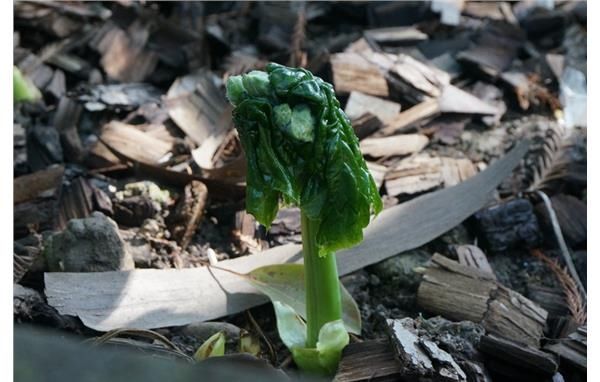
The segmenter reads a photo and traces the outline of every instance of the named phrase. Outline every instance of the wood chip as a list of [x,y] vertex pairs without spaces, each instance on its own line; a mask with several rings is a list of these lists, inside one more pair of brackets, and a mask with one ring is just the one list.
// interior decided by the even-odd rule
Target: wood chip
[[158,62],[158,57],[154,52],[146,51],[144,48],[149,36],[149,26],[145,25],[139,21],[135,21],[126,31],[120,28],[111,22],[106,23],[100,31],[98,35],[91,44],[102,56],[100,62],[105,72],[113,79],[124,82],[141,82],[154,71]]
[[334,86],[337,94],[347,94],[353,91],[358,91],[375,96],[386,97],[390,94],[387,82],[384,75],[377,65],[369,61],[359,53],[338,53],[331,55],[330,60],[332,68]]
[[371,381],[375,382],[390,381],[398,381],[404,374],[404,367],[397,360],[392,350],[392,346],[386,341],[378,340],[373,340],[355,343],[352,343],[344,348],[341,360],[334,381],[337,382],[363,382]]
[[490,76],[495,77],[509,68],[519,49],[525,40],[524,31],[517,26],[506,23],[488,23],[481,29],[474,45],[468,49],[457,54],[456,58],[470,64],[475,65],[484,73]]
[[389,121],[387,125],[382,129],[379,134],[385,136],[391,135],[395,133],[403,131],[405,129],[410,127],[416,123],[432,117],[436,115],[440,112],[440,107],[437,99],[430,98],[398,114],[397,117]]
[[418,101],[422,101],[429,97],[439,97],[442,89],[450,83],[450,75],[447,73],[431,65],[422,62],[406,54],[400,54],[396,55],[384,53],[374,53],[365,57],[368,60],[390,73],[393,77],[402,82],[402,90],[413,93],[412,98]]
[[544,349],[558,356],[562,359],[583,371],[587,371],[587,326],[582,326],[572,333],[566,338],[562,338],[555,342],[545,346]]
[[415,27],[391,27],[387,28],[371,29],[363,31],[366,37],[380,43],[401,43],[405,44],[410,43],[416,43],[420,41],[424,41],[428,39],[428,35]]
[[351,121],[354,130],[359,140],[363,139],[377,131],[383,124],[379,118],[374,115],[370,113],[367,113]]
[[378,138],[367,138],[360,142],[360,146],[362,153],[373,157],[396,156],[411,154],[419,152],[428,144],[429,140],[425,135],[419,134],[405,134],[388,137]]
[[[266,302],[267,298],[260,294],[243,279],[224,271],[205,268],[166,270],[137,270],[128,272],[76,273],[45,273],[46,294],[49,304],[53,306],[62,314],[78,316],[86,326],[101,331],[123,327],[152,328],[182,325],[196,321],[209,320],[236,313]],[[338,252],[338,268],[340,275],[345,275],[407,250],[423,245],[463,221],[484,205],[503,178],[510,174],[527,150],[529,144],[522,142],[504,158],[495,162],[480,174],[454,187],[423,196],[385,210],[365,229],[363,242],[358,246]],[[247,272],[263,265],[302,261],[300,245],[291,244],[275,247],[254,256],[245,256],[220,262],[220,266],[240,272]]]
[[530,300],[518,293],[499,284],[494,297],[489,301],[489,308],[482,324],[488,332],[496,334],[538,347],[545,327],[548,314],[544,309]]
[[490,357],[502,360],[508,363],[525,369],[531,371],[547,375],[553,375],[558,369],[558,363],[554,356],[529,345],[523,345],[517,338],[514,341],[491,334],[481,337],[479,346],[479,350]]
[[420,154],[401,160],[397,166],[389,171],[386,175],[386,188],[388,195],[395,196],[403,194],[413,194],[428,191],[438,187],[447,187],[455,185],[475,175],[477,171],[471,160],[465,158],[459,159],[444,157],[432,157],[427,154]]
[[504,15],[500,9],[499,2],[478,2],[470,1],[466,2],[463,13],[477,18],[488,18],[494,20],[504,20]]
[[547,311],[550,319],[569,315],[568,305],[566,300],[564,291],[558,287],[554,288],[545,286],[538,282],[527,282],[527,297],[539,305]]
[[[143,132],[132,125],[125,124],[117,121],[112,121],[103,127],[100,137],[100,141],[113,151],[128,159],[149,164],[157,164],[172,148],[172,144],[156,138],[149,134]],[[97,151],[96,155],[101,155]]]
[[194,159],[201,168],[210,169],[214,168],[213,157],[227,136],[229,130],[233,128],[231,113],[231,107],[228,103],[222,90],[217,87],[214,82],[216,80],[210,72],[203,70],[196,73],[178,78],[172,85],[167,94],[167,104],[169,115],[181,130],[185,132],[198,146],[192,153]]
[[47,169],[15,178],[13,182],[13,202],[15,205],[21,203],[29,201],[41,197],[54,194],[58,186],[60,186],[64,172],[64,166],[60,165],[49,166]]
[[474,114],[491,115],[496,115],[499,111],[497,108],[483,101],[469,93],[453,85],[447,85],[443,90],[439,99],[439,107],[441,112],[450,113]]
[[366,113],[370,113],[378,117],[381,121],[385,122],[394,118],[401,112],[401,105],[397,103],[372,96],[360,92],[354,91],[350,93],[350,95],[344,111],[350,119],[358,118]]
[[460,264],[481,270],[482,271],[487,272],[495,278],[496,278],[492,268],[489,263],[486,256],[481,249],[474,245],[457,245],[454,249],[458,257],[458,260]]

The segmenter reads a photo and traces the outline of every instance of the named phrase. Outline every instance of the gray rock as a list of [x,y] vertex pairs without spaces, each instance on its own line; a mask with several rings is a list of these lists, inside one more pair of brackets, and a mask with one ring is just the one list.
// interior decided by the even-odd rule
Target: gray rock
[[123,270],[134,270],[134,263],[130,254],[125,251],[124,243],[119,235],[116,223],[111,219],[99,212],[95,212],[87,218],[70,220],[65,230],[52,236],[45,251],[50,271],[79,272],[93,272]]
[[440,316],[438,316],[428,319],[419,318],[417,321],[420,334],[425,335],[434,340],[443,348],[454,357],[459,359],[474,360],[478,360],[480,355],[477,349],[480,339],[485,333],[484,328],[479,324],[468,321],[452,322]]
[[153,268],[153,263],[157,257],[148,241],[142,235],[138,235],[131,229],[129,230],[120,230],[119,233],[125,244],[125,248],[126,252],[130,253],[134,262],[136,268]]
[[21,317],[32,317],[32,311],[36,306],[44,303],[43,298],[39,292],[30,288],[24,287],[19,284],[13,284],[13,313],[16,318]]
[[391,284],[396,287],[407,288],[416,290],[421,279],[421,275],[415,271],[415,268],[424,266],[430,258],[432,256],[425,251],[418,249],[405,252],[376,264],[370,267],[368,271],[377,276],[380,282],[387,285]]
[[240,328],[232,324],[225,322],[196,322],[184,326],[181,331],[182,334],[193,337],[202,342],[206,341],[211,336],[219,331],[223,331],[228,341],[233,340],[238,340],[240,336]]

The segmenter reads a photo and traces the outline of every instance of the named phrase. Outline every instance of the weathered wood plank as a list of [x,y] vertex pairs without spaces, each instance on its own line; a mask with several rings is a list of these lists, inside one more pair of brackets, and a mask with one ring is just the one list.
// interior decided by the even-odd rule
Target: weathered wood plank
[[471,161],[465,158],[433,157],[425,153],[405,158],[386,174],[386,188],[388,195],[413,194],[431,190],[437,187],[448,187],[453,186],[467,179],[476,174],[477,170]]
[[376,65],[370,62],[360,54],[351,52],[349,53],[345,52],[332,55],[330,60],[332,68],[334,86],[338,94],[347,94],[353,91],[358,91],[376,96],[386,97],[390,94],[387,82],[383,73]]
[[403,374],[403,367],[397,360],[394,355],[391,345],[386,341],[380,341],[375,340],[358,343],[354,343],[350,344],[344,349],[341,361],[336,375],[334,379],[335,382],[354,382],[371,381],[375,382],[392,381],[397,381]]
[[516,366],[535,372],[551,375],[557,371],[558,367],[557,360],[550,354],[533,347],[493,335],[487,335],[482,337],[479,346],[479,350],[493,358],[497,358]]
[[404,134],[389,137],[375,138],[367,138],[360,142],[361,152],[365,155],[376,157],[413,154],[419,152],[429,143],[429,139],[425,135],[419,134]]
[[104,126],[100,137],[100,141],[111,149],[121,154],[126,157],[143,163],[152,164],[157,164],[160,159],[172,149],[172,144],[164,141],[140,130],[131,125],[126,124],[116,121],[112,121]]
[[350,95],[344,110],[347,115],[350,119],[355,119],[360,117],[366,113],[370,113],[378,117],[381,121],[385,122],[394,118],[401,112],[401,105],[395,102],[372,96],[356,91],[352,91]]
[[566,338],[562,338],[554,343],[546,345],[544,349],[554,354],[583,371],[587,370],[587,324],[586,326],[580,327]]
[[418,304],[425,310],[457,321],[468,320],[481,323],[488,332],[496,334],[537,347],[543,334],[547,316],[546,311],[520,294],[497,283],[493,274],[484,270],[460,264],[436,253],[432,258],[431,263],[427,270],[419,287],[417,297]]

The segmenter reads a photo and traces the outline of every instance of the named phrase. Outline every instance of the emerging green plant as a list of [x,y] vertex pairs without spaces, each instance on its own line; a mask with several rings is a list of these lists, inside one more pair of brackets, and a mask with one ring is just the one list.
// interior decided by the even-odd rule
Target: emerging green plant
[[301,213],[306,301],[306,325],[288,305],[274,301],[280,335],[283,341],[290,349],[297,365],[306,370],[330,374],[335,372],[343,349],[350,339],[343,324],[339,282],[334,252],[358,244],[363,238],[363,228],[368,225],[372,213],[377,214],[383,207],[377,188],[361,154],[357,138],[348,119],[335,96],[333,86],[303,69],[290,68],[272,63],[267,66],[266,71],[253,71],[244,75],[231,77],[227,83],[227,97],[234,107],[233,116],[247,160],[247,177],[246,208],[262,224],[269,228],[281,204],[299,206]]
[[13,103],[25,102],[30,101],[35,101],[41,98],[41,93],[32,82],[29,78],[22,74],[20,70],[15,66],[13,69]]
[[225,352],[225,347],[226,339],[225,335],[223,331],[219,331],[207,339],[196,351],[193,358],[197,361],[202,361],[210,357],[214,357],[223,356]]

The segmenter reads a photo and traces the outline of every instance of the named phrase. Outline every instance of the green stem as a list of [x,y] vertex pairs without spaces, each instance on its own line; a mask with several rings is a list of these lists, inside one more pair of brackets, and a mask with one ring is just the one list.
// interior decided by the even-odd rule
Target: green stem
[[305,278],[307,324],[307,348],[315,348],[321,327],[328,322],[338,320],[342,318],[340,290],[335,254],[331,253],[324,256],[319,256],[316,241],[316,237],[319,225],[319,221],[311,220],[303,212],[301,215],[303,250]]

